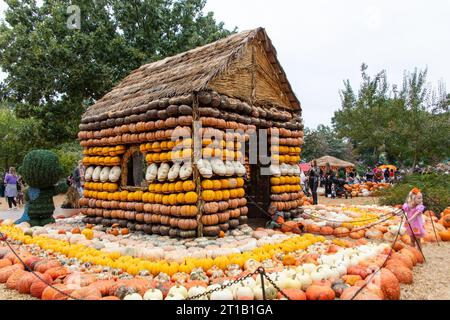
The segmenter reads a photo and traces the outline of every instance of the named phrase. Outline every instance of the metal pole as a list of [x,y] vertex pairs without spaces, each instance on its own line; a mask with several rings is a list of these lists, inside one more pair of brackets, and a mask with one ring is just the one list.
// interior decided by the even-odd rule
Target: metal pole
[[258,271],[260,273],[261,283],[262,292],[263,300],[266,300],[266,297],[264,283],[264,270],[261,266],[260,268],[259,266]]

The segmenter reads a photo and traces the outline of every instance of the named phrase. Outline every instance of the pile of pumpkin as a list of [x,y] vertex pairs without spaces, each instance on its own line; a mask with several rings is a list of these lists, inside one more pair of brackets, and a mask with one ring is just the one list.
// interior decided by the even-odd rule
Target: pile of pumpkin
[[361,196],[365,197],[374,195],[376,191],[389,188],[391,187],[391,183],[373,182],[368,181],[358,184],[348,184],[344,185],[344,188],[349,192],[350,192],[352,197],[356,197]]
[[[262,289],[259,275],[255,275],[230,287],[211,293],[206,293],[253,271],[262,264],[252,260],[246,261],[243,271],[230,264],[223,270],[215,265],[208,268],[197,268],[187,272],[178,272],[171,275],[161,273],[153,275],[142,271],[136,277],[122,272],[116,273],[94,265],[80,265],[76,259],[69,260],[73,265],[67,264],[63,256],[36,249],[29,245],[16,246],[16,251],[27,266],[33,270],[44,280],[71,297],[66,296],[44,283],[29,271],[25,271],[24,267],[12,252],[0,244],[0,283],[5,283],[7,288],[45,300],[85,299],[90,300],[182,300],[202,294],[201,300],[262,300]],[[299,259],[294,258],[295,252],[274,255],[273,258],[280,266],[267,274],[289,298],[295,300],[331,300],[338,298],[344,300],[351,299],[361,287],[366,286],[355,298],[355,300],[378,300],[385,299],[396,300],[400,298],[400,284],[412,283],[412,269],[415,264],[423,262],[422,255],[415,249],[407,246],[400,248],[388,258],[391,249],[385,245],[372,245],[361,242],[347,242],[344,246],[329,242],[309,246]],[[266,299],[286,299],[273,286],[265,282]],[[387,258],[387,263],[380,272],[376,272]]]
[[[293,221],[287,223],[291,228],[284,228],[287,232],[291,229],[297,228],[306,232],[328,236],[333,236],[341,238],[349,237],[353,239],[365,238],[375,240],[384,240],[392,243],[396,237],[399,232],[399,241],[410,245],[412,240],[406,232],[407,225],[400,226],[401,216],[391,216],[394,209],[393,207],[385,207],[373,205],[367,206],[362,205],[346,207],[344,205],[334,206],[315,205],[303,207],[303,213]],[[442,240],[449,241],[448,233],[448,229],[450,225],[449,210],[447,209],[441,214],[441,218],[439,221],[432,211],[426,211],[424,215],[425,227],[426,234],[421,241],[431,243]]]
[[450,241],[450,207],[447,207],[441,214],[441,218],[437,221],[439,230],[439,236],[442,241]]

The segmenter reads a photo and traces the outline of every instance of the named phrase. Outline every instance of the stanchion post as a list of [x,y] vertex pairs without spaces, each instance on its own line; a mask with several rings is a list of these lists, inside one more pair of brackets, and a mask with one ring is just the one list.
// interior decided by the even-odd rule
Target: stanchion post
[[259,266],[258,271],[260,275],[261,280],[261,284],[263,300],[266,300],[265,288],[264,283],[264,268],[260,267]]

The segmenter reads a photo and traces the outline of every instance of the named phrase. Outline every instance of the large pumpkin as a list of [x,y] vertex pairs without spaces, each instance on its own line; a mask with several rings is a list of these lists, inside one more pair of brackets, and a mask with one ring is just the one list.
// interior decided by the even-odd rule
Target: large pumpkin
[[331,287],[327,286],[317,285],[312,285],[307,288],[306,292],[306,296],[308,300],[332,300],[335,298],[335,294]]

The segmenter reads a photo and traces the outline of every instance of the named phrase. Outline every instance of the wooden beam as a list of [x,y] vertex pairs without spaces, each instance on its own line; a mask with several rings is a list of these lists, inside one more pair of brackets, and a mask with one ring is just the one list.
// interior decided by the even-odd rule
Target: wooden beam
[[198,225],[197,232],[197,237],[203,237],[203,225],[201,219],[203,214],[203,210],[204,202],[202,198],[201,176],[197,165],[196,160],[201,159],[202,143],[202,138],[200,132],[201,122],[200,124],[199,107],[198,94],[196,91],[194,94],[193,109],[192,137],[193,141],[193,151],[191,160],[193,169],[193,179],[196,186],[196,192],[198,196],[197,205],[197,221]]

